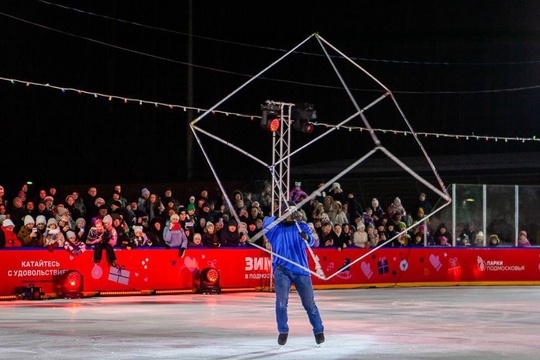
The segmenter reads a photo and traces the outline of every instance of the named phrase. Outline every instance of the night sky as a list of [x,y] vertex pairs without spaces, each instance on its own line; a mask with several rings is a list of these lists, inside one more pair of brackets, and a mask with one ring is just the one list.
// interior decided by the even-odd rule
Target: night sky
[[[539,1],[283,1],[261,2],[193,1],[191,37],[188,1],[74,1],[4,0],[0,5],[0,63],[1,129],[0,184],[17,184],[29,180],[39,184],[142,183],[211,179],[209,169],[196,142],[192,141],[191,163],[185,160],[190,153],[188,121],[202,114],[198,111],[184,111],[181,106],[208,109],[315,32],[391,89],[412,127],[418,132],[528,138],[540,135],[540,21]],[[266,100],[314,104],[320,123],[337,124],[354,110],[314,36],[298,52],[285,59],[217,109],[226,113],[260,116],[260,105]],[[200,126],[268,160],[271,155],[271,136],[258,125],[258,120],[218,112],[200,122]],[[292,165],[358,157],[374,146],[367,134],[342,129],[295,158]],[[422,139],[429,155],[538,151],[539,142],[495,141],[429,136]],[[204,145],[225,179],[254,179],[267,176],[264,168],[204,136]],[[336,63],[361,107],[383,94],[380,87],[347,62],[335,56]],[[394,108],[382,105],[365,114],[374,128],[407,130]],[[418,155],[409,144],[412,138],[389,132],[379,135],[397,155]],[[322,125],[311,135],[295,133],[292,141],[297,146],[324,130]],[[193,97],[190,104],[188,64],[193,63]],[[63,91],[38,84],[82,91]],[[187,49],[191,38],[193,48],[192,57]],[[179,105],[173,108],[153,103]]]

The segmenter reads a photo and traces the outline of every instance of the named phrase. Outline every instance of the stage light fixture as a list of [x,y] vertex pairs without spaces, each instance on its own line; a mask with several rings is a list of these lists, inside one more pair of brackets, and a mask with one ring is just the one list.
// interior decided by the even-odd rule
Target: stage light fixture
[[261,106],[262,113],[261,122],[261,127],[266,130],[272,132],[278,132],[281,122],[280,116],[281,114],[281,110],[279,106],[271,103],[267,103]]
[[293,126],[294,129],[305,133],[309,133],[313,132],[314,128],[312,121],[317,119],[316,111],[314,108],[313,104],[305,103],[296,104],[292,112]]
[[60,277],[58,285],[59,289],[60,296],[66,298],[83,298],[83,281],[84,279],[81,273],[75,270],[69,270]]
[[219,271],[215,268],[211,268],[206,268],[201,271],[195,269],[193,276],[194,292],[201,294],[221,294],[220,281],[220,275]]

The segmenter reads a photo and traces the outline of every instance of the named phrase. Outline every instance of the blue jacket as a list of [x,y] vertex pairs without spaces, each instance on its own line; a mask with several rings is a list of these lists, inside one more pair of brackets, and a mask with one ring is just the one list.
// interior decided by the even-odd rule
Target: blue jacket
[[[289,259],[309,269],[306,251],[307,246],[304,240],[300,237],[298,228],[293,222],[291,225],[282,223],[278,224],[264,234],[272,246],[272,251],[277,254],[287,259]],[[307,271],[298,266],[278,257],[274,255],[272,264],[274,269],[279,265],[296,274],[307,275],[311,274]],[[315,239],[306,223],[298,221],[301,231],[309,235],[309,245],[311,246],[315,243]],[[263,229],[266,229],[277,217],[266,217],[263,222]]]

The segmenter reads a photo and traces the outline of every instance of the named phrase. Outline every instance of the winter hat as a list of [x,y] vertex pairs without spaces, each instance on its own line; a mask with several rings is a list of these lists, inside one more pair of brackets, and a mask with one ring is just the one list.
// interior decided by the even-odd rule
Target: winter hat
[[476,240],[483,239],[484,239],[484,233],[482,231],[478,231],[476,235],[475,234],[475,238]]
[[31,224],[29,223],[33,224],[35,223],[35,222],[31,215],[26,215],[24,219],[24,225]]
[[103,219],[102,222],[105,224],[112,224],[113,221],[111,216],[110,215],[106,215]]
[[403,229],[407,227],[407,225],[403,222],[399,222],[398,224],[398,228],[400,229],[404,228]]
[[4,219],[3,223],[1,224],[5,227],[12,226],[14,226],[14,224],[12,220],[10,219]]
[[45,216],[43,215],[38,215],[36,218],[36,225],[39,224],[46,224],[47,222],[47,220]]
[[71,230],[67,231],[66,235],[68,239],[72,238],[76,238],[76,234],[72,231]]
[[49,226],[53,224],[57,226],[58,226],[57,222],[55,218],[50,218],[49,220],[48,218],[47,225],[48,226]]
[[527,232],[525,231],[520,231],[519,234],[520,236],[523,235],[526,237],[527,237]]
[[195,205],[191,203],[189,205],[188,203],[187,210],[187,211],[194,210],[195,210]]
[[302,186],[301,185],[301,183],[302,182],[299,181],[295,182],[295,186],[298,187]]
[[341,187],[339,183],[336,182],[332,184],[332,189],[341,189]]
[[133,231],[135,234],[139,232],[141,232],[142,234],[143,230],[143,227],[142,226],[138,226],[136,225],[132,227]]
[[237,224],[236,220],[232,219],[228,222],[227,226],[237,226]]
[[83,222],[84,225],[82,226],[86,226],[86,220],[84,218],[80,217],[81,218],[77,218],[77,221],[76,219],[75,224],[79,224],[79,222]]
[[143,196],[148,195],[150,195],[150,191],[146,188],[143,188],[141,191],[141,195]]
[[175,213],[176,214],[172,214],[170,217],[171,221],[175,220],[179,220],[179,215]]

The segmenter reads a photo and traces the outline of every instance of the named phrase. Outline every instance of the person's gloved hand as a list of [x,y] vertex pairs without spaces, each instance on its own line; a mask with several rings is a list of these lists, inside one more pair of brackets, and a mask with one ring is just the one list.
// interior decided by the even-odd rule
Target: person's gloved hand
[[304,241],[309,242],[309,235],[307,233],[303,232],[302,233],[301,231],[300,236]]

